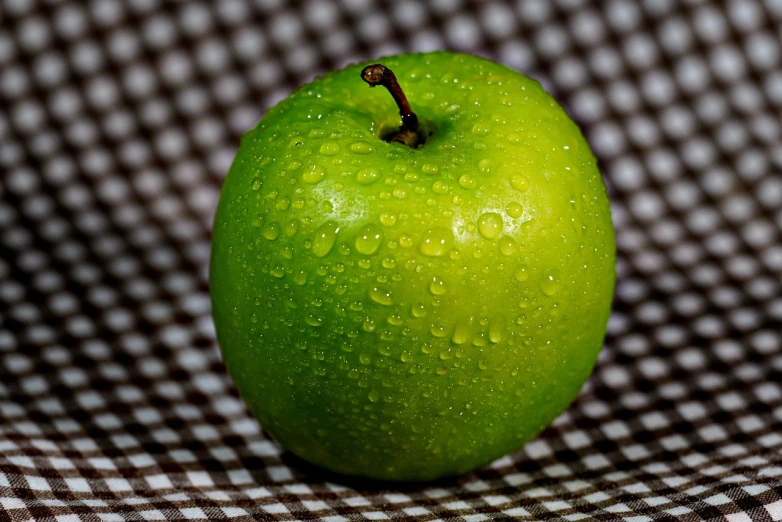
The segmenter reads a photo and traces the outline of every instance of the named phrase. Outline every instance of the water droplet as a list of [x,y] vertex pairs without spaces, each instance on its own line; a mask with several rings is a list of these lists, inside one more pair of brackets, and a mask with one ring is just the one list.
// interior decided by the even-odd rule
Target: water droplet
[[320,327],[323,323],[323,319],[311,313],[306,316],[305,321],[308,325],[315,327]]
[[263,184],[263,181],[259,178],[255,178],[253,181],[252,186],[252,190],[255,191],[259,191]]
[[453,235],[450,230],[443,228],[434,228],[426,232],[423,237],[422,241],[419,246],[419,252],[425,256],[436,257],[446,255],[451,249],[453,245]]
[[420,303],[416,303],[418,304],[413,305],[411,311],[411,313],[414,317],[419,318],[426,316],[427,312],[425,305]]
[[451,339],[455,344],[459,345],[464,344],[469,341],[470,337],[470,329],[468,324],[461,322],[456,325]]
[[280,226],[278,222],[275,221],[270,223],[265,226],[262,232],[263,236],[268,240],[275,240],[279,236],[280,232]]
[[401,247],[407,248],[411,247],[413,243],[413,240],[411,236],[407,234],[402,234],[399,238],[399,243]]
[[522,206],[517,202],[509,202],[506,207],[506,212],[509,216],[513,218],[518,218],[522,216],[523,210]]
[[476,184],[476,182],[474,178],[468,174],[463,174],[459,179],[459,185],[463,188],[468,190],[474,188]]
[[322,181],[326,178],[326,172],[321,166],[317,165],[311,165],[302,175],[302,179],[307,183],[312,184],[316,184]]
[[369,392],[368,397],[371,402],[376,402],[380,399],[379,393],[375,390],[373,390]]
[[311,249],[313,254],[318,257],[324,257],[330,252],[334,245],[339,231],[339,226],[334,221],[328,221],[322,225],[316,230]]
[[[443,375],[447,373],[447,368],[443,366],[437,368],[436,373],[439,375]],[[444,412],[443,415],[447,412]]]
[[475,123],[472,128],[472,134],[478,136],[485,136],[489,134],[490,130],[490,126],[485,123]]
[[378,351],[381,356],[387,356],[391,354],[392,350],[391,346],[383,344],[378,347]]
[[308,276],[307,272],[301,270],[294,275],[294,282],[299,285],[302,286],[307,283]]
[[385,306],[389,306],[393,304],[393,300],[390,294],[387,290],[381,289],[377,287],[372,287],[369,292],[369,297],[375,302],[381,305]]
[[350,148],[353,153],[360,154],[369,154],[373,152],[373,148],[368,142],[364,141],[359,141],[351,144]]
[[408,193],[405,189],[399,188],[395,188],[392,193],[394,197],[401,200],[401,199],[405,199],[407,197]]
[[382,261],[381,263],[383,267],[387,269],[391,269],[395,267],[396,265],[396,260],[392,257],[385,257]]
[[521,192],[527,191],[528,187],[528,183],[527,178],[520,174],[514,174],[511,179],[511,184],[513,188]]
[[367,255],[372,255],[377,251],[382,241],[382,233],[377,225],[369,224],[361,228],[355,242],[356,250],[362,254]]
[[394,226],[397,220],[397,219],[396,215],[389,213],[382,213],[380,217],[380,221],[384,226],[389,227]]
[[515,251],[517,244],[511,237],[506,236],[500,239],[500,251],[503,255],[508,256],[512,255]]
[[368,354],[360,354],[359,359],[360,363],[364,365],[367,365],[371,363],[372,359]]
[[366,318],[362,324],[362,329],[367,332],[370,333],[374,332],[376,330],[376,326],[374,320],[370,318]]
[[493,239],[497,237],[502,233],[503,223],[501,215],[494,212],[488,212],[480,215],[478,222],[478,228],[480,233],[484,238]]
[[421,169],[424,174],[433,175],[437,174],[439,171],[438,167],[436,165],[428,164],[428,163],[422,165]]
[[541,289],[545,295],[550,296],[556,294],[559,288],[559,271],[555,269],[556,270],[547,271],[544,275],[541,281]]
[[403,320],[400,314],[393,314],[389,316],[388,315],[387,322],[390,324],[397,326],[401,325],[403,322]]
[[529,276],[528,272],[527,267],[522,265],[523,266],[520,266],[515,270],[514,275],[517,281],[522,282],[527,280]]
[[432,191],[437,194],[447,194],[449,190],[448,184],[441,180],[437,180],[432,185]]
[[403,352],[400,356],[400,360],[405,363],[410,362],[413,360],[413,355],[408,352]]
[[505,324],[503,318],[497,318],[490,323],[489,330],[489,340],[493,343],[501,343],[504,337]]
[[447,288],[445,282],[441,279],[435,276],[430,283],[429,288],[430,292],[434,295],[442,295],[447,292]]
[[378,171],[374,169],[370,168],[360,169],[356,177],[357,184],[365,185],[369,185],[377,181],[380,175]]
[[445,327],[443,325],[437,324],[436,325],[432,325],[430,328],[430,332],[433,336],[438,337],[444,337],[447,335],[447,331]]
[[320,153],[327,156],[332,156],[338,153],[340,149],[338,143],[331,141],[326,141],[321,145],[320,149]]

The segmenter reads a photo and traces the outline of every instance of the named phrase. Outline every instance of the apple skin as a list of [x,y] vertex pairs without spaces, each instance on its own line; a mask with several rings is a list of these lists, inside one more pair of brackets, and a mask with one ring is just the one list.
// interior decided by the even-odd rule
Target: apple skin
[[394,56],[378,60],[394,72],[430,138],[417,150],[378,138],[400,125],[397,107],[384,88],[370,88],[360,79],[361,63],[314,80],[269,111],[255,129],[245,135],[223,187],[216,216],[210,272],[213,314],[224,361],[243,399],[268,433],[292,453],[323,467],[344,474],[399,481],[420,481],[464,473],[511,452],[535,436],[569,405],[591,372],[605,335],[615,280],[615,245],[609,203],[594,157],[577,126],[537,82],[499,64],[469,55],[440,52]]

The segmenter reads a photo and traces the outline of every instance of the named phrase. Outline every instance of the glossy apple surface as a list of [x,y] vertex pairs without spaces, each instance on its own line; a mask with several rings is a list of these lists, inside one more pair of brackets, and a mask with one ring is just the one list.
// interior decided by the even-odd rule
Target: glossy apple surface
[[215,221],[211,268],[213,314],[224,361],[244,400],[267,432],[296,455],[329,469],[348,474],[391,480],[426,480],[465,472],[511,452],[536,435],[570,404],[589,375],[601,348],[610,309],[615,277],[615,247],[609,204],[593,155],[576,125],[538,83],[501,65],[465,54],[436,53],[400,55],[379,60],[395,72],[429,138],[417,149],[379,139],[400,124],[398,110],[386,90],[368,87],[359,77],[363,64],[328,74],[303,87],[269,111],[255,129],[246,134],[224,184]]

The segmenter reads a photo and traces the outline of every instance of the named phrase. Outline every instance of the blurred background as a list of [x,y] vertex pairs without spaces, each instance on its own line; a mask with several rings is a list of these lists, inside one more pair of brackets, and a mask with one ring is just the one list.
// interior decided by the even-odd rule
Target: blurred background
[[[781,520],[782,511],[782,0],[673,1],[655,0],[464,2],[459,0],[375,2],[359,0],[173,2],[157,1],[0,0],[0,520],[81,520],[246,518],[362,520],[375,518],[479,520],[489,518],[684,520]],[[572,408],[527,448],[463,479],[411,491],[341,486],[280,452],[244,409],[219,360],[209,308],[207,272],[211,222],[220,187],[243,132],[253,127],[266,110],[312,77],[349,63],[399,51],[460,50],[494,59],[539,80],[580,124],[598,159],[611,195],[619,250],[617,294],[605,349],[595,374]]]

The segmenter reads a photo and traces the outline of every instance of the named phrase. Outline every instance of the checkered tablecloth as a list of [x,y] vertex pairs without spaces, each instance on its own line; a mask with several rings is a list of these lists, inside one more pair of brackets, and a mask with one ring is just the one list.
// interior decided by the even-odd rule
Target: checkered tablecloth
[[[168,2],[160,0],[0,0],[0,521],[235,520],[482,520],[486,519],[591,520],[730,520],[782,521],[782,1],[571,0],[469,3],[455,0],[377,4],[362,0]],[[220,363],[209,306],[207,272],[211,221],[218,193],[242,132],[252,127],[267,108],[314,75],[356,61],[404,50],[464,50],[494,59],[539,79],[581,125],[599,160],[611,195],[619,251],[616,299],[604,350],[595,373],[571,408],[526,448],[468,476],[436,483],[403,487],[337,479],[282,452],[248,414]]]

